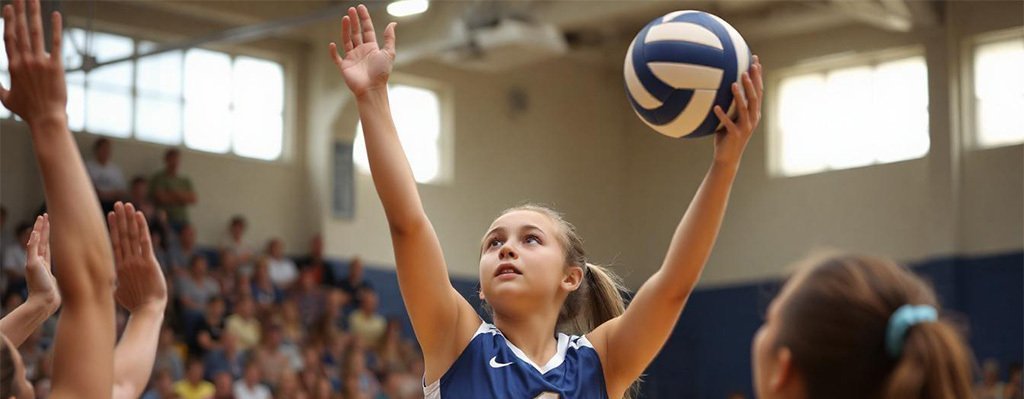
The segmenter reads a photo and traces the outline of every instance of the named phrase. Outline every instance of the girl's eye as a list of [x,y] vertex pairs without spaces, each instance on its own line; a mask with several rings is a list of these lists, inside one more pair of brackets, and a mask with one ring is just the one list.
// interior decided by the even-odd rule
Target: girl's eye
[[491,248],[492,248],[500,246],[502,242],[498,239],[496,238],[489,240],[488,247]]
[[540,244],[541,242],[539,238],[537,236],[533,235],[527,235],[524,241],[528,243]]

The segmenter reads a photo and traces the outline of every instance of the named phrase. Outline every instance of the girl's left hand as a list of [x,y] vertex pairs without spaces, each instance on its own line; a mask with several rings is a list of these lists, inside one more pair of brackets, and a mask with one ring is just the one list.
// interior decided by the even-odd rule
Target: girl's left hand
[[745,90],[745,99],[739,87],[739,83],[733,83],[732,88],[734,99],[733,107],[738,111],[738,117],[735,122],[728,118],[724,110],[718,106],[713,107],[715,113],[725,126],[725,130],[716,133],[715,142],[715,162],[738,163],[749,140],[761,120],[761,108],[763,93],[763,86],[762,67],[759,61],[759,57],[755,55],[750,70],[742,75],[741,80]]

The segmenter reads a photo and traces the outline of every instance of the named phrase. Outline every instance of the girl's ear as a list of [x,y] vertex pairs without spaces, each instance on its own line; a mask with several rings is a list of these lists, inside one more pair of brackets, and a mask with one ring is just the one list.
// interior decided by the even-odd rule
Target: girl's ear
[[578,290],[583,281],[584,275],[583,268],[579,266],[570,266],[567,270],[561,282],[562,288],[568,291],[573,291]]

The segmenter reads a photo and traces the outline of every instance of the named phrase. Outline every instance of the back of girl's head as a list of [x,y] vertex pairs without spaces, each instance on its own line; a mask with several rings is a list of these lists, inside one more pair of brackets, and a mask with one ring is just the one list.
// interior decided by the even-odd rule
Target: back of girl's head
[[950,398],[971,398],[971,354],[954,327],[942,319],[914,324],[908,328],[895,352],[886,345],[887,330],[894,312],[904,305],[926,305],[939,309],[935,294],[927,284],[908,270],[888,260],[862,256],[840,255],[815,262],[798,272],[783,289],[778,312],[780,327],[775,345],[789,348],[795,366],[803,376],[809,398]]
[[579,335],[586,334],[602,323],[624,313],[624,302],[621,293],[624,289],[620,279],[612,272],[605,267],[588,263],[582,239],[574,226],[563,218],[561,214],[547,207],[533,204],[528,204],[504,210],[501,215],[517,211],[529,211],[538,213],[551,219],[560,229],[557,235],[565,251],[565,267],[579,267],[583,269],[584,278],[578,289],[569,294],[559,314],[558,329],[571,334]]

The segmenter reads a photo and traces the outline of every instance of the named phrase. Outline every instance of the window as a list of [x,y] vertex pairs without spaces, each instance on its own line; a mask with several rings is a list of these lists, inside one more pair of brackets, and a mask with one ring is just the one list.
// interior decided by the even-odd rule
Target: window
[[771,168],[776,175],[792,176],[920,158],[927,154],[929,146],[927,72],[923,56],[912,56],[836,68],[808,71],[784,77],[779,85],[776,117],[771,128]]
[[[187,148],[216,153],[232,153],[240,156],[265,160],[279,159],[283,151],[284,103],[284,72],[281,64],[268,60],[201,49],[167,52],[96,68],[86,72],[81,70],[66,74],[68,89],[68,121],[70,130],[123,138],[132,137],[144,141],[167,145],[184,144]],[[89,33],[79,28],[66,28],[63,39],[64,65],[68,70],[81,69],[85,58],[81,54],[89,54],[99,63],[152,51],[158,44],[123,36],[100,32]],[[9,80],[5,50],[0,45],[0,81],[7,87]],[[0,118],[10,118],[10,112],[0,106]]]
[[[441,176],[441,152],[442,146],[441,113],[440,100],[437,92],[426,88],[395,84],[389,86],[389,97],[394,114],[396,128],[401,142],[417,182],[424,183],[436,182]],[[369,166],[361,122],[357,126],[357,131],[353,149],[353,159],[359,171],[369,174]]]
[[[182,85],[183,51],[174,51],[155,55],[138,60],[136,76],[136,104],[135,127],[136,139],[167,145],[176,145],[182,142]],[[143,42],[139,46],[140,52],[146,52],[155,47],[155,43]]]
[[1024,68],[1024,37],[1017,31],[1015,37],[1008,38],[1004,37],[993,40],[979,40],[973,50],[974,127],[976,146],[980,148],[987,148],[1024,143],[1024,121],[1019,115],[1024,108],[1024,76],[1020,75]]

